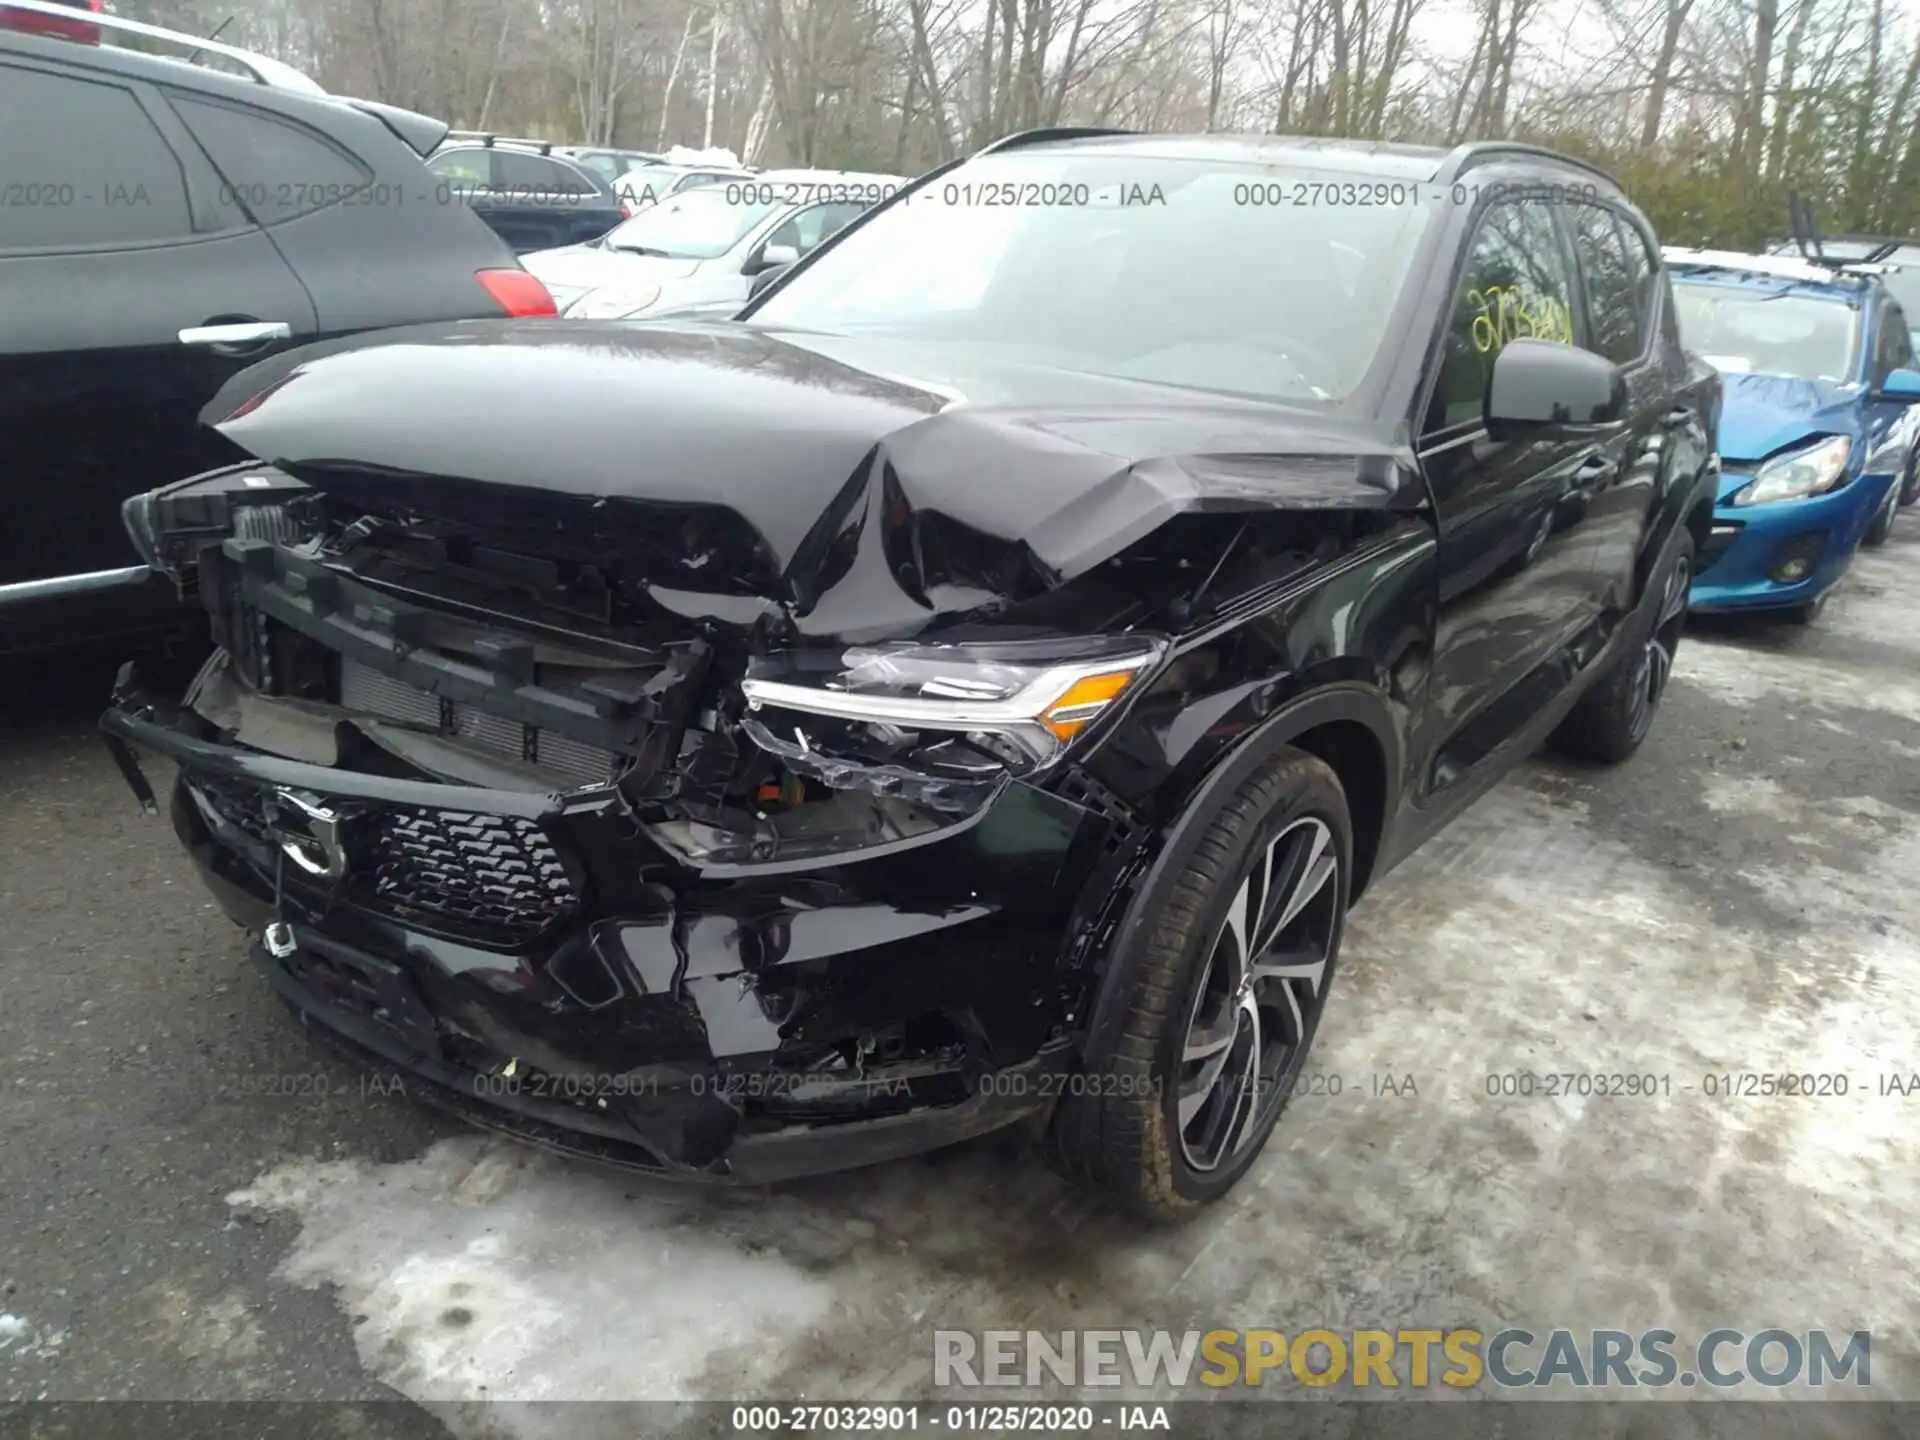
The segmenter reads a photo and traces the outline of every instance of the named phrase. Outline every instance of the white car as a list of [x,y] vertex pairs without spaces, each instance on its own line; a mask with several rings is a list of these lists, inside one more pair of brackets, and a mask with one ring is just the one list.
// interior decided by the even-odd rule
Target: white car
[[724,302],[745,303],[756,277],[797,261],[872,205],[889,197],[910,182],[898,176],[817,171],[779,171],[677,193],[637,214],[594,242],[522,255],[522,265],[546,285],[564,317],[580,319],[626,318]]
[[615,184],[629,171],[665,163],[665,156],[651,152],[584,146],[555,146],[553,153],[596,174],[611,184]]
[[615,192],[630,216],[671,196],[693,189],[746,181],[756,178],[756,171],[706,165],[683,165],[660,163],[639,166],[626,172],[613,182]]

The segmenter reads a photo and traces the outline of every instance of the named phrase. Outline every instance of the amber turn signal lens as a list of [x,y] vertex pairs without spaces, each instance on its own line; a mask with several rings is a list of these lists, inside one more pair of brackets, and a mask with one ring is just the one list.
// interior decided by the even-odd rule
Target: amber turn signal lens
[[1098,674],[1079,679],[1039,717],[1040,723],[1062,743],[1070,740],[1131,684],[1140,672],[1136,669]]

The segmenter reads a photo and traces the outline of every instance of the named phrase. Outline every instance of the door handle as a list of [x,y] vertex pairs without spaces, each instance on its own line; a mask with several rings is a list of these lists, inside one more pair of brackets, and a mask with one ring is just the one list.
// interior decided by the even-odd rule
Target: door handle
[[217,347],[257,345],[276,340],[291,339],[292,327],[288,322],[272,321],[253,321],[187,327],[178,332],[178,342],[185,346],[204,346]]

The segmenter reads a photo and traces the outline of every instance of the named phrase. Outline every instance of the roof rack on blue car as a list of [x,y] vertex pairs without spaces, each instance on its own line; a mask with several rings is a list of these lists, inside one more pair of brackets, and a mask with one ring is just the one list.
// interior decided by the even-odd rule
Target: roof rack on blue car
[[1671,267],[1728,270],[1817,284],[1830,284],[1851,280],[1861,281],[1902,268],[1891,264],[1811,260],[1800,256],[1774,255],[1669,246],[1662,249],[1662,258]]

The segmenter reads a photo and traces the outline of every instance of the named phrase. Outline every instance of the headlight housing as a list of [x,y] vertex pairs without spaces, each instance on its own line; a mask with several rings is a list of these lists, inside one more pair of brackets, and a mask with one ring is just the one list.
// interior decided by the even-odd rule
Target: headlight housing
[[564,310],[566,318],[594,319],[623,318],[648,308],[659,298],[661,291],[657,284],[635,287],[604,287],[587,292]]
[[1804,447],[1773,458],[1760,467],[1753,481],[1731,498],[1738,507],[1820,495],[1836,488],[1845,480],[1851,453],[1851,439],[1844,435],[1826,437]]
[[875,644],[828,651],[794,651],[752,661],[741,687],[750,709],[742,728],[760,747],[837,788],[861,788],[961,809],[1006,775],[1029,773],[1055,761],[1072,741],[1153,670],[1166,651],[1165,641],[1129,636],[980,642]]

